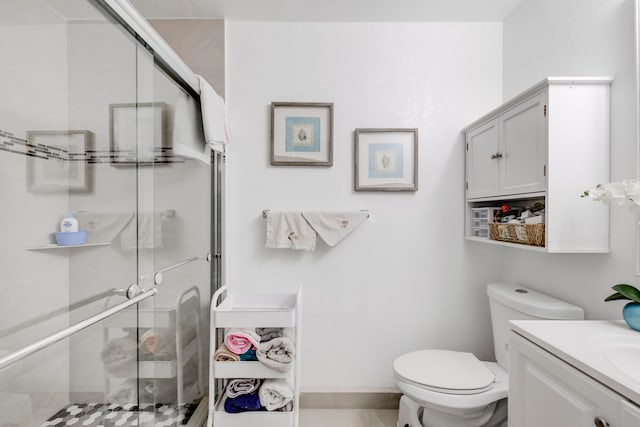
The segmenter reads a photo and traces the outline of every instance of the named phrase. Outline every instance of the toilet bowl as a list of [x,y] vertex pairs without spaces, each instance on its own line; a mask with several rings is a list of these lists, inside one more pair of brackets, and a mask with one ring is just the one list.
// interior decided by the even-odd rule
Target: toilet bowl
[[436,349],[418,350],[399,356],[394,362],[393,367],[397,386],[403,393],[399,407],[398,427],[507,427],[509,320],[524,319],[563,319],[580,320],[585,318],[581,308],[535,291],[511,284],[493,283],[487,286],[487,293],[489,297],[496,362],[479,361],[472,353]]
[[483,427],[506,426],[506,400],[508,388],[508,376],[506,371],[494,362],[480,362],[473,354],[443,350],[422,350],[403,355],[394,361],[394,371],[397,386],[403,394],[405,401],[400,403],[398,427],[436,426],[441,427]]

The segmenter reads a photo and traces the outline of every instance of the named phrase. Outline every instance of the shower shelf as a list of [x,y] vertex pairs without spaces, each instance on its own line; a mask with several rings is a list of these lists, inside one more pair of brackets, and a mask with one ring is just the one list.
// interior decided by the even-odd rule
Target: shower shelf
[[62,246],[55,244],[50,244],[32,247],[26,248],[26,250],[37,251],[41,250],[62,249],[72,248],[87,247],[91,247],[108,246],[112,244],[109,242],[103,242],[101,243],[87,243],[79,245],[70,245]]

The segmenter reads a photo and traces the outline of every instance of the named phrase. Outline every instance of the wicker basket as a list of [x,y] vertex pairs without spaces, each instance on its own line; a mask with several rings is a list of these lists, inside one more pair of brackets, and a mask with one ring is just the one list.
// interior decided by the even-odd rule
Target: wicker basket
[[490,237],[493,240],[536,246],[545,246],[545,224],[505,224],[492,222],[488,224]]

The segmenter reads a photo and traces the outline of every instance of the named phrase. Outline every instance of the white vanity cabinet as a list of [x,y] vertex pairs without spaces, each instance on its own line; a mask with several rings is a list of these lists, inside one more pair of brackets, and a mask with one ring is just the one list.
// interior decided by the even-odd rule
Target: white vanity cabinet
[[581,198],[584,191],[609,180],[609,99],[612,80],[604,77],[584,78],[566,78],[547,78],[474,122],[465,128],[466,150],[466,226],[465,235],[466,239],[530,248],[525,245],[500,242],[474,236],[469,224],[471,209],[505,204],[526,206],[536,202],[545,203],[545,247],[535,249],[549,252],[609,252],[608,208]]
[[[516,427],[553,426],[572,427],[640,427],[640,408],[624,396],[578,369],[563,359],[566,355],[561,350],[557,356],[552,348],[543,348],[517,333],[512,331],[509,346],[510,351],[509,368],[509,425]],[[590,347],[588,340],[582,342],[583,347]]]

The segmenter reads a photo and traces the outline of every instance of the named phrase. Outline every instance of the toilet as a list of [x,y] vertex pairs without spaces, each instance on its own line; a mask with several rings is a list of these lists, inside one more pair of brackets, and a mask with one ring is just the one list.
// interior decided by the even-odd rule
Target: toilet
[[584,312],[581,308],[529,289],[516,285],[500,283],[487,284],[487,294],[489,298],[496,362],[479,361],[472,353],[435,349],[418,350],[398,357],[394,362],[393,367],[397,385],[403,394],[400,401],[397,427],[507,427],[509,320],[526,319],[556,319],[579,320],[584,319]]

